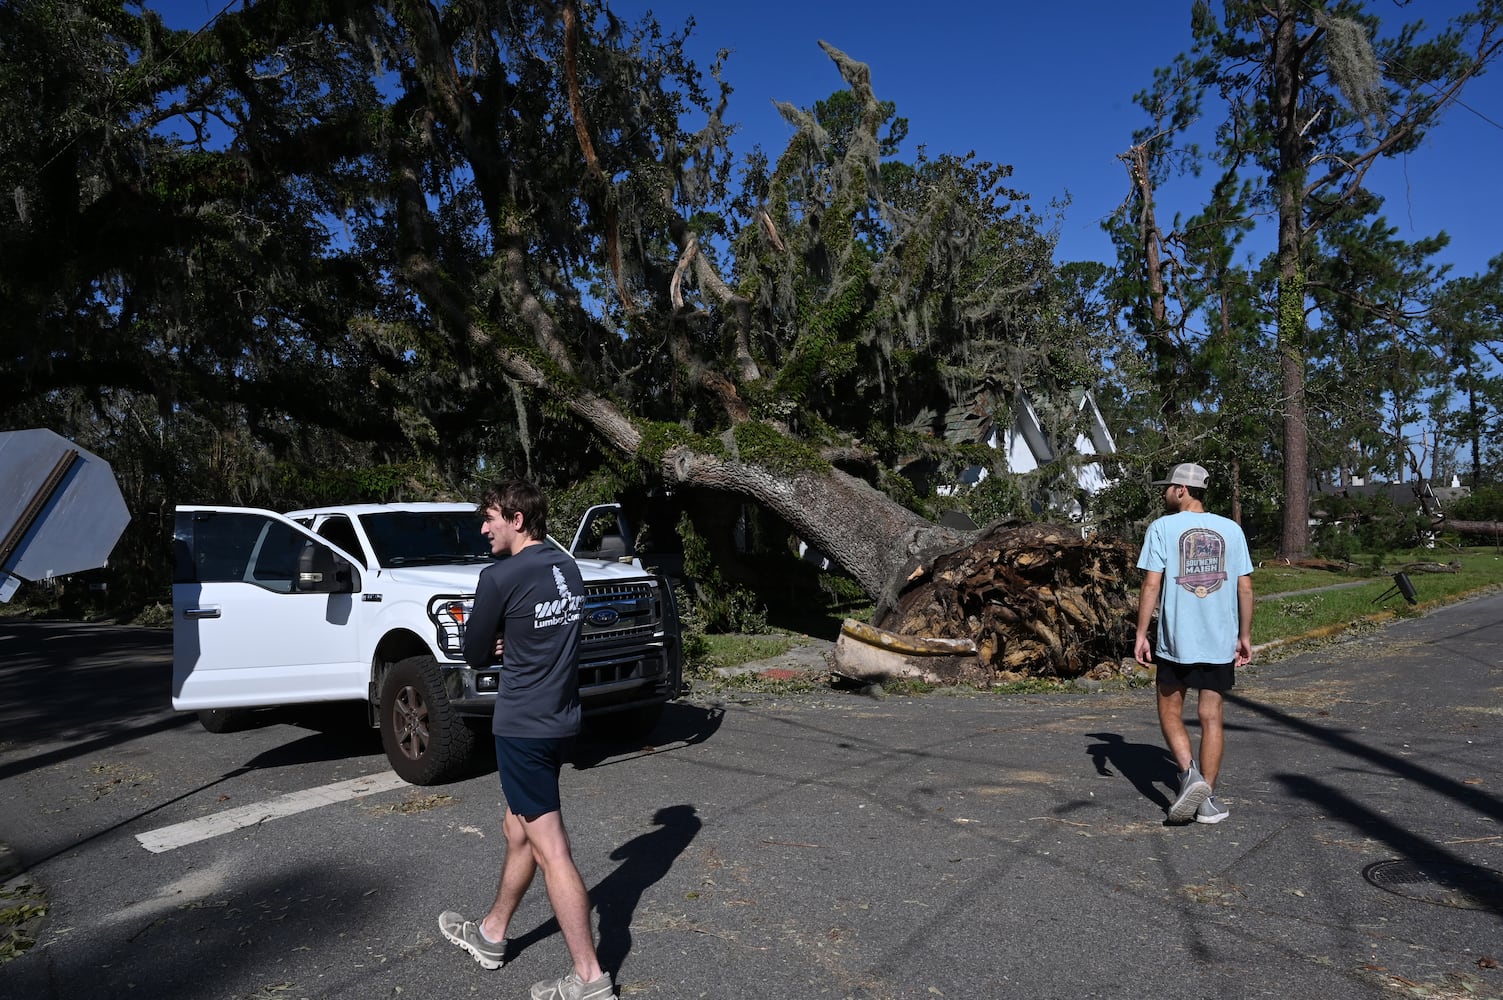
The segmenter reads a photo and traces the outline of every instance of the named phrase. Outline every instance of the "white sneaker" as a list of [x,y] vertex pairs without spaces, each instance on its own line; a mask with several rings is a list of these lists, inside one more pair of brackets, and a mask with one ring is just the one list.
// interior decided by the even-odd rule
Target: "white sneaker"
[[1180,789],[1177,797],[1168,809],[1168,821],[1175,823],[1188,822],[1195,817],[1202,802],[1211,795],[1212,787],[1202,776],[1196,763],[1192,761],[1189,769],[1180,775]]
[[1229,810],[1212,794],[1200,803],[1194,818],[1196,823],[1215,824],[1226,819],[1229,815]]

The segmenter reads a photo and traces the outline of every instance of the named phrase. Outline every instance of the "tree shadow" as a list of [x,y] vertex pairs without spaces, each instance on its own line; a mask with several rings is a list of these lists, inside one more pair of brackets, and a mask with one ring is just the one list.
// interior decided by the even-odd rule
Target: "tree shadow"
[[[68,841],[60,846],[18,851],[15,873],[24,874],[63,854],[77,849],[173,805],[210,790],[227,781],[256,771],[299,766],[310,763],[334,761],[382,753],[378,736],[363,723],[357,724],[360,714],[343,711],[333,705],[326,705],[315,711],[286,714],[279,714],[281,710],[269,710],[266,715],[268,725],[275,723],[306,726],[311,723],[323,726],[321,730],[262,751],[243,763],[198,785],[86,835]],[[192,720],[192,713],[180,713],[160,723],[124,734],[118,739],[97,740],[81,749],[70,747],[62,758],[74,756]],[[29,767],[40,766],[50,754],[24,762]],[[201,735],[216,739],[230,739],[206,733]]]
[[1129,780],[1139,793],[1162,808],[1167,809],[1171,803],[1168,795],[1156,786],[1161,783],[1172,790],[1177,784],[1177,769],[1172,755],[1163,746],[1127,742],[1119,733],[1085,733],[1087,737],[1102,741],[1085,748],[1094,762],[1098,775],[1112,776],[1112,768]]
[[1451,799],[1464,808],[1471,809],[1496,821],[1503,821],[1503,800],[1432,769],[1424,767],[1412,761],[1361,742],[1336,730],[1305,721],[1268,705],[1228,692],[1223,696],[1226,700],[1337,750],[1376,765],[1386,771],[1417,783]]
[[718,705],[706,706],[672,702],[665,705],[662,717],[650,731],[633,739],[612,736],[586,730],[575,743],[568,759],[576,770],[605,766],[656,754],[678,750],[707,741],[719,729],[724,717],[724,708]]
[[[0,997],[66,997],[70,1000],[113,1000],[136,990],[155,1000],[196,1000],[205,996],[269,996],[281,987],[260,987],[285,956],[304,950],[314,941],[329,963],[326,995],[375,994],[376,969],[363,966],[368,943],[388,933],[392,917],[383,874],[367,868],[299,863],[232,880],[212,871],[199,880],[176,881],[107,918],[88,921],[88,930],[43,927],[40,944],[7,964],[0,976]],[[327,933],[330,918],[335,916],[343,932],[337,936]],[[395,959],[410,961],[415,951]],[[184,941],[192,958],[185,963]]]
[[[1301,775],[1284,773],[1273,776],[1291,793],[1390,847],[1404,858],[1416,861],[1440,861],[1453,867],[1473,887],[1471,895],[1496,915],[1503,915],[1503,874],[1471,864],[1448,848],[1398,825],[1390,817],[1362,803],[1335,786]],[[1362,742],[1338,730],[1305,721],[1271,706],[1229,693],[1224,697],[1245,709],[1332,748],[1450,799],[1457,807],[1497,821],[1503,821],[1503,799],[1413,761]]]
[[1305,776],[1285,773],[1274,776],[1290,794],[1318,806],[1324,814],[1347,824],[1365,836],[1386,844],[1403,860],[1442,865],[1464,890],[1464,895],[1475,904],[1475,908],[1503,917],[1503,875],[1495,870],[1474,864],[1443,846],[1403,828],[1386,816],[1356,800],[1337,787]]
[[[630,928],[632,917],[646,889],[661,880],[699,832],[703,825],[692,805],[683,804],[661,808],[654,814],[653,822],[658,828],[633,838],[612,852],[610,858],[622,863],[590,890],[590,900],[598,915],[598,934],[597,955],[602,968],[618,973],[631,949]],[[550,918],[531,931],[511,939],[507,960],[532,944],[560,932],[556,918]]]
[[0,730],[6,734],[6,755],[13,756],[39,744],[60,743],[59,748],[9,761],[0,767],[0,781],[185,724],[193,717],[171,713],[167,700],[171,674],[171,631],[0,617],[0,683],[7,695],[0,703]]

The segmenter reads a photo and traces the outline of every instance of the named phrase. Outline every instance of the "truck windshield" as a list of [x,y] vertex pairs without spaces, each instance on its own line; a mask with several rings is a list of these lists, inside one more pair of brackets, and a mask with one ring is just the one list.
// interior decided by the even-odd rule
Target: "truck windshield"
[[393,511],[360,515],[360,520],[379,563],[388,566],[488,562],[492,558],[488,541],[480,532],[481,519],[476,513],[460,511],[435,511],[427,512]]

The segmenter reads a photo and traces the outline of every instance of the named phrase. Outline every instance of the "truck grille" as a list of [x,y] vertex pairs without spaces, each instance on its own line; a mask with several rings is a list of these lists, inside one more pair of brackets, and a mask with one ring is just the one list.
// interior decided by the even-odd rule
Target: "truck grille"
[[[582,613],[581,643],[585,649],[632,640],[651,639],[661,631],[664,614],[663,602],[655,580],[641,580],[590,584],[586,584],[586,598]],[[436,596],[429,602],[428,615],[436,625],[438,642],[446,654],[457,659],[461,653],[466,620],[473,602],[473,595]]]
[[602,642],[653,636],[659,628],[662,618],[662,608],[656,585],[648,580],[594,584],[587,584],[583,618],[582,641],[586,646]]

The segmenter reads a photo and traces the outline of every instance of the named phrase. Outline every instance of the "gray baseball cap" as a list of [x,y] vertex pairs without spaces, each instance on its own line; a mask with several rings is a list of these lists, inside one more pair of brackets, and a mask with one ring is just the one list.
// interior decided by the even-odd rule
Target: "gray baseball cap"
[[1205,487],[1209,477],[1207,470],[1203,467],[1194,463],[1181,463],[1172,467],[1167,477],[1153,482],[1153,486],[1182,485],[1192,487]]

